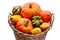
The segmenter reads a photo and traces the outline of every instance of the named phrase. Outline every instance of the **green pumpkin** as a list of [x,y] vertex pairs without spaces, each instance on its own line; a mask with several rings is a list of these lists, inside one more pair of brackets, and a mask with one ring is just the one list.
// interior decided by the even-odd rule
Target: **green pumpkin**
[[40,16],[33,16],[32,19],[33,26],[34,24],[36,27],[40,26],[41,23],[42,25],[43,21]]
[[19,15],[21,11],[21,6],[14,6],[12,10],[13,15]]

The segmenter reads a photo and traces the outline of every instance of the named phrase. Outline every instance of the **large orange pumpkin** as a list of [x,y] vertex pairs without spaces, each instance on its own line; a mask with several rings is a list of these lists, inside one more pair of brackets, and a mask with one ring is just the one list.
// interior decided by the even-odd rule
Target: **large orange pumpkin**
[[37,15],[41,12],[41,8],[40,7],[37,3],[31,2],[24,4],[21,11],[21,15],[25,18],[31,19],[33,15],[34,16]]
[[16,27],[16,29],[22,32],[27,33],[31,33],[31,31],[33,28],[32,22],[28,19],[26,18],[22,18],[21,20],[17,22]]

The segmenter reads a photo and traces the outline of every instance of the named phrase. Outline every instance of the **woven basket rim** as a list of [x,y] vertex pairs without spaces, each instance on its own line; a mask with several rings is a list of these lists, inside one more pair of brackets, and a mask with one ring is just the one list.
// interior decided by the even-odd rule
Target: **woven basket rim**
[[8,16],[8,22],[10,26],[13,30],[19,32],[17,33],[22,34],[26,36],[26,35],[29,36],[34,36],[38,35],[36,36],[46,33],[44,32],[48,32],[48,29],[49,31],[52,26],[54,19],[54,14],[52,12],[53,17],[52,15],[52,19],[50,23],[51,23],[51,26],[43,32],[38,34],[32,35],[34,34],[27,34],[20,31],[16,29],[15,28],[13,24],[12,26],[10,19],[11,13],[9,13]]

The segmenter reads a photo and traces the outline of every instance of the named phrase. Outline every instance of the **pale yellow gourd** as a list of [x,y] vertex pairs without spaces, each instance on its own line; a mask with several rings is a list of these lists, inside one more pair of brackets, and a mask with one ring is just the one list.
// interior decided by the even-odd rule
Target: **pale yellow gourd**
[[40,24],[40,28],[43,30],[45,30],[49,28],[50,27],[50,23],[44,22],[41,26]]

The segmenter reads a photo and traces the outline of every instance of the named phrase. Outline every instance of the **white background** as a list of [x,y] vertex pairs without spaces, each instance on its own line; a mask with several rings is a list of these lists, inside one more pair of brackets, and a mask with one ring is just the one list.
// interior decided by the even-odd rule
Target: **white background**
[[[0,40],[15,40],[15,39],[12,29],[9,27],[8,22],[8,13],[11,12],[13,6],[19,5],[23,5],[25,2],[32,1],[30,0],[0,0]],[[52,28],[48,33],[46,39],[47,40],[60,40],[60,1],[58,0],[32,0],[34,2],[38,2],[36,3],[40,4],[41,8],[44,10],[48,10],[55,14],[55,20]]]

